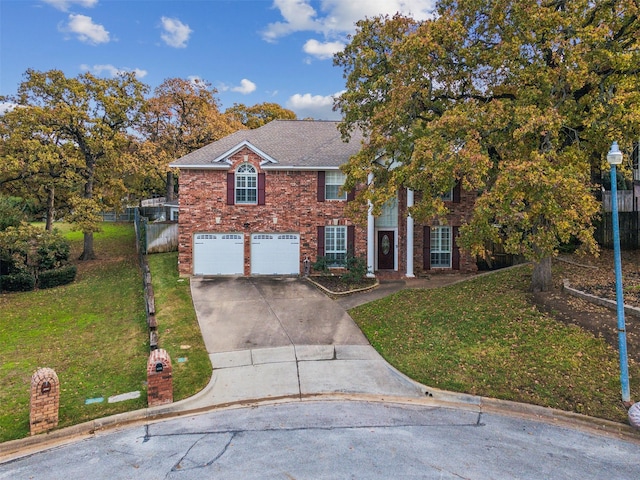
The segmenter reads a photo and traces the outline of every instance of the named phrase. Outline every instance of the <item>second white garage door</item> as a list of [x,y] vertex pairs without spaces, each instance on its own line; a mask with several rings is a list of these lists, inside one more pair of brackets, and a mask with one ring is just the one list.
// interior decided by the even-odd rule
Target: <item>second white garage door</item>
[[194,265],[193,270],[194,275],[244,275],[244,234],[236,233],[199,233],[194,235],[193,251],[194,259]]
[[251,274],[262,275],[298,275],[300,272],[300,234],[291,234],[261,233],[251,235]]

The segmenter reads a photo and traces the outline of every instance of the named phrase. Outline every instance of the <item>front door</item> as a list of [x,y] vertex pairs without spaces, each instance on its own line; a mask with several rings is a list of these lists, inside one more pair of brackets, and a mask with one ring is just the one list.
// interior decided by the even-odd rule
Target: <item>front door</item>
[[394,231],[388,231],[378,231],[378,238],[377,247],[378,269],[381,270],[393,270],[395,267],[394,255],[395,251],[394,244]]

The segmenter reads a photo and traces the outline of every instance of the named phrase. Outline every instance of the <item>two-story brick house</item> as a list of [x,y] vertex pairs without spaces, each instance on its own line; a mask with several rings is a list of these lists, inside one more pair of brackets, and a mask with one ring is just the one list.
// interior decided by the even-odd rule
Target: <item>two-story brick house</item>
[[454,242],[457,231],[476,195],[453,188],[450,198],[451,213],[446,225],[414,225],[413,219],[407,215],[407,205],[413,204],[414,192],[402,190],[378,218],[369,215],[366,226],[355,225],[345,214],[345,207],[352,195],[341,191],[344,176],[338,168],[361,148],[362,137],[356,132],[348,143],[342,141],[336,122],[275,120],[255,130],[241,130],[176,160],[171,166],[179,168],[179,271],[181,275],[289,275],[302,273],[305,257],[314,262],[320,255],[339,262],[349,253],[366,258],[369,269],[377,275],[398,277],[419,275],[428,271],[474,271],[476,267],[474,259],[460,254]]

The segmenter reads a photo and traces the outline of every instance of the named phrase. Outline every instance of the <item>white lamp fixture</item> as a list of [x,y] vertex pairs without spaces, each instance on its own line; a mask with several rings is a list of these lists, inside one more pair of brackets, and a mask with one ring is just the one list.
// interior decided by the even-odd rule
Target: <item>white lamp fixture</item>
[[609,151],[607,155],[607,160],[610,165],[618,165],[622,163],[622,153],[619,148],[617,141],[614,141],[611,146]]

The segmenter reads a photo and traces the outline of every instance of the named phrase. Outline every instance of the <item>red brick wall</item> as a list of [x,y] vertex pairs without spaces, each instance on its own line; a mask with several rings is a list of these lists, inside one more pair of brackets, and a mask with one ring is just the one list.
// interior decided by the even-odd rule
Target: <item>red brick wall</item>
[[58,377],[54,370],[47,368],[39,368],[33,375],[31,381],[30,410],[30,434],[33,435],[52,429],[58,425],[58,420],[60,389]]
[[[250,233],[301,233],[300,262],[308,255],[312,262],[316,260],[318,243],[316,227],[324,225],[354,225],[344,214],[345,201],[331,201],[317,202],[317,171],[266,171],[265,205],[227,205],[227,173],[234,172],[237,167],[246,161],[254,166],[260,174],[265,171],[260,167],[261,158],[246,147],[231,157],[232,165],[231,170],[182,170],[179,179],[180,191],[179,224],[179,271],[181,275],[192,275],[192,253],[193,234],[199,232],[245,232],[245,275],[250,273]],[[357,256],[366,256],[366,228],[355,227],[355,248]]]
[[[477,197],[476,191],[467,191],[460,189],[460,202],[445,202],[450,212],[447,216],[445,225],[453,227],[458,227],[470,220],[470,215]],[[425,271],[423,267],[424,263],[424,226],[436,226],[441,224],[437,222],[433,223],[421,223],[415,222],[414,229],[414,270],[416,276],[437,273],[443,273],[450,272],[451,269],[436,268]],[[459,272],[467,273],[477,271],[476,258],[460,250],[460,267]],[[406,210],[406,194],[405,197],[405,202],[401,204]],[[418,201],[418,195],[416,192],[416,201]]]

